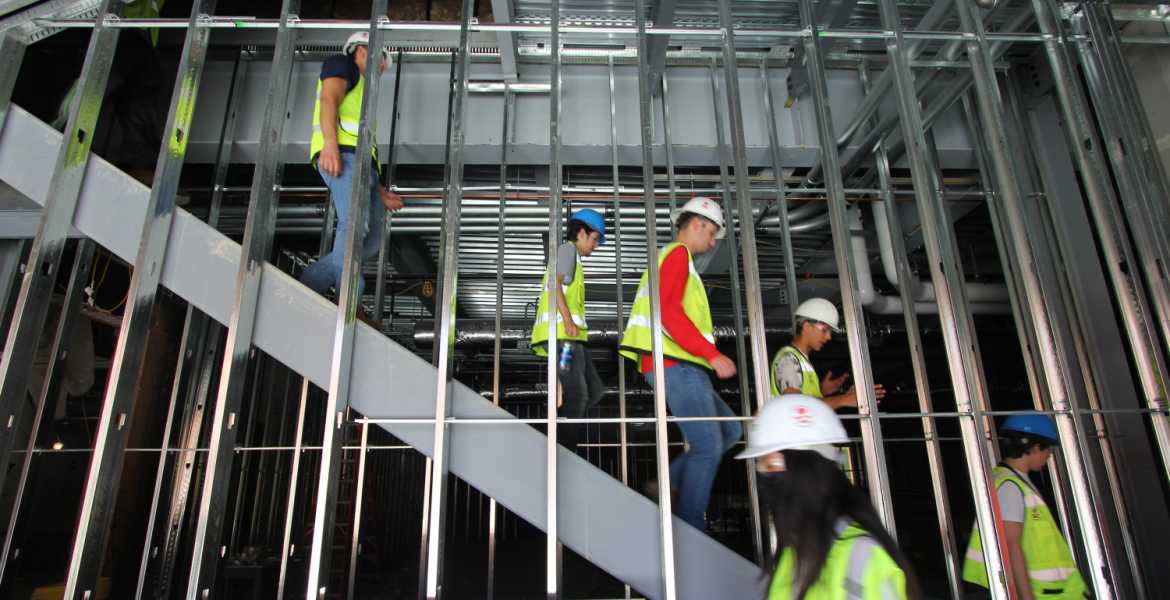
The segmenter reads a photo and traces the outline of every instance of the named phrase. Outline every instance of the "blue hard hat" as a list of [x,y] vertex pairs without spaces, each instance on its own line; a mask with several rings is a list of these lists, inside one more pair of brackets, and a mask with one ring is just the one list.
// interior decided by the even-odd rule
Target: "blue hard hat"
[[604,244],[606,240],[605,233],[605,225],[603,215],[592,209],[583,209],[578,211],[570,217],[569,221],[579,220],[585,223],[600,234],[599,243]]
[[1049,416],[1042,414],[1023,414],[1019,415],[1013,415],[1008,417],[1001,428],[1003,430],[1010,430],[1033,434],[1047,438],[1055,445],[1059,445],[1058,436],[1055,425]]

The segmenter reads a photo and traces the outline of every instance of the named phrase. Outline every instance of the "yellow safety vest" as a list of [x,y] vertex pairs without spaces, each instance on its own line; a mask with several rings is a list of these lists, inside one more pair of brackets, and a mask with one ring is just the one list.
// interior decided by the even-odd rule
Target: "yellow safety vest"
[[[161,7],[164,3],[164,0],[135,0],[127,4],[124,10],[124,17],[130,19],[155,18],[159,18]],[[158,28],[146,28],[139,28],[150,31],[152,45],[157,45],[158,32]]]
[[818,377],[814,369],[802,352],[792,346],[784,346],[776,355],[772,364],[771,382],[774,396],[781,395],[784,391],[779,389],[776,377],[776,368],[782,356],[788,354],[794,355],[798,361],[802,375],[802,384],[801,393],[807,395],[818,398],[823,398]]
[[[347,93],[338,108],[337,142],[339,146],[357,146],[364,85],[364,77],[361,77],[355,87]],[[313,166],[317,168],[317,157],[325,145],[320,123],[322,81],[318,79],[315,105],[313,115],[310,154]],[[372,153],[380,173],[381,167],[377,160],[377,144],[373,143]]]
[[[574,323],[579,327],[578,336],[572,337],[567,335],[564,328],[563,317],[556,309],[555,301],[551,303],[557,315],[557,340],[565,340],[588,341],[587,323],[585,316],[585,288],[583,278],[583,268],[579,252],[575,246],[576,264],[573,278],[570,284],[562,286],[567,306]],[[548,313],[550,303],[547,290],[549,274],[554,272],[555,260],[550,262],[543,281],[537,317],[533,327],[531,342],[532,350],[539,356],[547,356],[546,348],[548,337]]]
[[[1034,596],[1039,599],[1083,599],[1087,588],[1077,569],[1071,553],[1042,496],[1036,492],[1009,467],[1001,465],[992,470],[997,490],[1005,483],[1013,482],[1022,490],[1026,514],[1021,543]],[[963,568],[963,579],[989,588],[980,534],[977,526],[972,533]]]
[[[627,326],[619,346],[620,354],[638,363],[640,355],[650,355],[652,351],[652,333],[649,289],[647,285],[648,271],[643,274],[632,308]],[[687,251],[689,274],[682,300],[683,311],[705,338],[714,344],[713,326],[705,288],[699,275],[693,264],[689,248]],[[663,355],[671,360],[693,364],[713,371],[709,363],[704,359],[686,352],[669,335],[663,328]],[[658,264],[660,268],[667,256],[676,248],[684,245],[678,242],[674,242],[663,249],[658,256]]]
[[[805,600],[886,600],[891,597],[902,600],[906,598],[905,575],[877,540],[855,525],[850,525],[842,533],[831,549],[819,578],[808,590],[805,596]],[[794,596],[792,572],[794,566],[793,551],[787,547],[781,556],[769,590],[768,600],[791,600]]]

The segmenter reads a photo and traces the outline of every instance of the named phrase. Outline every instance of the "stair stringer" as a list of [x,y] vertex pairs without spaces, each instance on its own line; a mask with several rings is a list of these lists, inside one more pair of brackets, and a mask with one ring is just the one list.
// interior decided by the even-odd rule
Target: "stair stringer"
[[[662,582],[658,506],[564,448],[558,448],[558,523],[561,542],[651,599],[660,599]],[[546,523],[546,437],[525,423],[490,425],[451,425],[450,471],[544,531]],[[264,263],[254,333],[254,344],[320,387],[328,386],[337,307],[271,265]],[[436,368],[370,328],[359,325],[355,334],[350,392],[351,406],[370,418],[434,418],[438,380]],[[229,321],[242,247],[181,208],[175,209],[160,283],[223,324]],[[91,153],[73,224],[75,228],[132,264],[136,258],[149,189]],[[755,600],[764,597],[766,582],[757,566],[674,517],[676,580],[679,600]],[[0,179],[41,206],[44,202],[62,135],[14,104],[0,136]],[[512,418],[508,413],[456,382],[451,410],[455,418]],[[434,449],[432,424],[387,424],[384,428],[429,457]]]

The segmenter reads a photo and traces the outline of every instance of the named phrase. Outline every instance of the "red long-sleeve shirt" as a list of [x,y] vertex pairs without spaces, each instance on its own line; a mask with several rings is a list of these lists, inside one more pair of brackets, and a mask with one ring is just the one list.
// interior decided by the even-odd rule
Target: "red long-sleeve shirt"
[[[685,313],[682,306],[682,300],[689,276],[688,252],[681,245],[669,254],[660,267],[660,286],[662,310],[662,318],[664,330],[682,349],[693,355],[701,357],[709,361],[720,355],[713,344],[706,339]],[[642,355],[641,372],[648,373],[653,371],[652,355]],[[664,358],[664,369],[680,363]]]

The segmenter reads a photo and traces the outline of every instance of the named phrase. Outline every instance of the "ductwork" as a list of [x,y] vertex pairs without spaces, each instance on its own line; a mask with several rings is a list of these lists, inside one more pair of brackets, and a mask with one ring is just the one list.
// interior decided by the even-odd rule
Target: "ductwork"
[[[884,315],[903,315],[901,296],[879,294],[873,284],[870,258],[865,237],[861,232],[860,207],[855,205],[849,212],[852,247],[856,264],[858,290],[862,305],[871,312]],[[1012,314],[1006,286],[1002,284],[966,283],[972,314]],[[888,280],[895,286],[899,285],[884,205],[872,202],[881,258]],[[933,284],[913,278],[909,284],[910,290],[904,292],[914,296],[916,314],[938,314]]]

